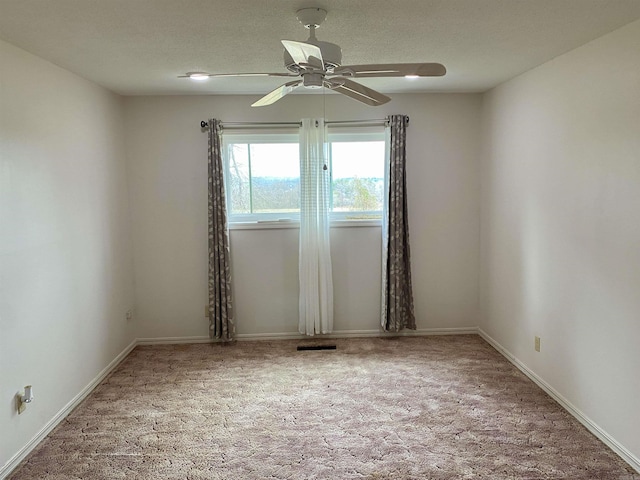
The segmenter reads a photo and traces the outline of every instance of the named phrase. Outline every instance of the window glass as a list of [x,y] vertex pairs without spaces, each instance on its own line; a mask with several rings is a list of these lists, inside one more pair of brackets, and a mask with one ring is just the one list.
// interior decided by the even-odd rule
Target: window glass
[[329,136],[331,157],[332,187],[332,211],[334,219],[362,219],[381,218],[384,187],[384,171],[385,149],[384,132],[377,134],[338,134]]
[[[230,223],[299,219],[300,201],[300,175],[298,134],[243,133],[223,135],[223,158],[225,165],[227,204]],[[360,131],[356,127],[347,133],[342,127],[338,133],[330,132],[328,136],[329,146],[331,181],[331,202],[332,220],[381,219],[384,186],[384,167],[386,143],[383,129],[373,133]]]
[[276,143],[272,144],[250,144],[252,196],[252,213],[261,213],[298,212],[300,207],[299,151],[297,143]]
[[227,149],[227,169],[228,173],[225,184],[226,183],[228,202],[228,209],[231,214],[246,214],[251,213],[251,192],[249,166],[249,144],[230,144]]
[[297,135],[280,135],[251,134],[247,135],[224,135],[223,140],[223,153],[225,165],[228,209],[230,222],[254,221],[261,220],[296,219],[299,214],[299,148]]

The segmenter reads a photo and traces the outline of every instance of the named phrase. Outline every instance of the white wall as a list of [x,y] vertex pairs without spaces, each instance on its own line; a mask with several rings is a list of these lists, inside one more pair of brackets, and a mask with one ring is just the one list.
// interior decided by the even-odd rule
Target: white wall
[[[125,312],[133,306],[133,275],[126,178],[122,99],[113,94],[6,43],[0,41],[0,425],[0,471],[59,412],[134,340],[133,325],[125,322]],[[21,416],[15,412],[14,395],[27,384],[33,384],[35,400]]]
[[[640,21],[635,22],[505,83],[485,95],[483,111],[485,150],[482,168],[481,328],[639,459],[640,456],[640,416],[637,411],[640,388],[640,134]],[[541,353],[534,352],[534,335],[541,336]]]
[[[504,84],[485,95],[395,95],[391,103],[375,110],[334,95],[292,96],[265,110],[247,107],[256,97],[120,97],[0,41],[0,399],[0,466],[7,462],[136,337],[206,337],[206,137],[197,124],[212,116],[228,121],[294,121],[306,116],[325,116],[330,120],[380,118],[391,113],[409,114],[408,173],[413,276],[418,329],[481,328],[636,456],[640,457],[639,382],[640,248],[640,99],[640,22],[636,22]],[[297,229],[232,230],[231,235],[238,333],[243,334],[279,334],[297,331]],[[376,331],[379,317],[380,228],[333,228],[332,243],[336,305],[336,331]],[[14,412],[14,394],[26,384],[33,383],[37,399],[20,417]],[[134,305],[133,278],[136,283],[135,320],[127,323],[124,313]],[[542,336],[542,353],[533,352],[533,335]],[[482,173],[477,161],[483,135]]]
[[[207,165],[207,135],[200,130],[199,121],[213,117],[228,121],[296,121],[303,117],[324,116],[330,120],[380,118],[392,113],[408,114],[411,118],[408,134],[408,179],[413,278],[418,329],[475,327],[478,323],[479,187],[478,167],[480,95],[394,95],[391,103],[379,108],[365,107],[346,97],[331,95],[291,95],[269,108],[255,109],[248,107],[258,96],[130,97],[125,101],[134,240],[137,313],[141,337],[206,336],[208,331],[203,309],[207,301]],[[278,334],[297,332],[297,229],[231,230],[232,263],[238,334]],[[332,239],[335,291],[335,331],[378,330],[380,287],[380,227],[333,228]]]

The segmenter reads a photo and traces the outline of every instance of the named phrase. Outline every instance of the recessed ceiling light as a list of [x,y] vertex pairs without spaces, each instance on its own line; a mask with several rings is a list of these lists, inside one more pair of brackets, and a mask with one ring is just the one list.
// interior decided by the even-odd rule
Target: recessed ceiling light
[[408,79],[412,80],[420,78],[419,75],[405,75],[405,78]]
[[209,74],[204,72],[188,72],[187,75],[190,79],[198,81],[203,81],[208,79],[209,78]]

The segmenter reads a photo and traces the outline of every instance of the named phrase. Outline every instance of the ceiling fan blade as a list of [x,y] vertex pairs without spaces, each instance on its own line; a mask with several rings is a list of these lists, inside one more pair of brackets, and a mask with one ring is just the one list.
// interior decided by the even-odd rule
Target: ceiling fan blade
[[180,78],[204,78],[233,77],[294,77],[298,76],[297,74],[287,73],[279,73],[275,72],[267,73],[231,73],[211,74],[203,72],[189,72],[184,75],[177,76]]
[[324,65],[321,51],[319,47],[315,45],[307,43],[287,40],[282,40],[281,42],[295,63],[301,66],[310,66],[321,69],[324,69]]
[[412,76],[425,77],[442,76],[446,74],[446,69],[442,64],[436,63],[405,63],[403,64],[375,64],[343,66],[337,67],[334,71],[335,75],[353,76],[357,78],[380,77],[395,77]]
[[371,106],[378,106],[386,103],[391,100],[389,97],[363,85],[345,78],[340,78],[336,79],[332,79],[325,82],[326,86],[332,90],[336,91],[361,102]]
[[280,86],[263,97],[250,106],[254,107],[266,106],[274,103],[298,87],[302,82],[302,80],[297,80],[295,81],[289,82]]

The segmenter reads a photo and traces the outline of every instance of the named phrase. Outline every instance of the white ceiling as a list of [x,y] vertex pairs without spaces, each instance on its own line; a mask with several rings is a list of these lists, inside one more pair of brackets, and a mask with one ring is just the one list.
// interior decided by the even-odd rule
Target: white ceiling
[[239,0],[0,0],[0,38],[120,94],[128,95],[265,93],[283,82],[278,78],[213,79],[201,84],[176,77],[188,71],[229,72],[283,72],[281,39],[306,40],[308,33],[297,20],[294,12],[303,7],[321,7],[328,11],[327,19],[317,32],[318,39],[339,44],[343,50],[343,64],[422,62],[441,62],[449,69],[446,77],[417,79],[369,79],[361,82],[387,93],[436,91],[471,92],[483,91],[589,41],[640,18],[640,0]]

